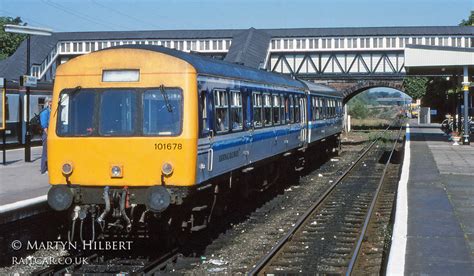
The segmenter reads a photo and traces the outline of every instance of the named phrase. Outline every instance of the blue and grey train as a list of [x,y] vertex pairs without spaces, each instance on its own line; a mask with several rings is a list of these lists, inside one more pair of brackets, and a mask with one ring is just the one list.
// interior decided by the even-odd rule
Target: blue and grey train
[[52,114],[48,136],[49,177],[52,187],[48,195],[48,203],[56,210],[73,210],[87,214],[99,214],[100,225],[118,226],[123,221],[122,229],[134,230],[133,222],[143,222],[155,218],[191,232],[205,228],[212,217],[238,195],[247,198],[265,191],[276,183],[278,178],[303,169],[306,163],[321,157],[330,150],[337,149],[342,128],[342,94],[329,87],[231,63],[161,47],[148,45],[126,45],[103,50],[75,58],[57,68],[52,107],[58,106],[58,112]]

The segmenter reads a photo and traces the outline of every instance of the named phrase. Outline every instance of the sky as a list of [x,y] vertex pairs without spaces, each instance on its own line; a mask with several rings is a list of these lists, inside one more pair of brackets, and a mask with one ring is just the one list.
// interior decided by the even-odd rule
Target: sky
[[397,26],[453,26],[468,18],[470,10],[474,10],[474,0],[292,0],[149,0],[0,0],[0,16],[20,17],[31,26],[49,28],[56,32],[105,31],[188,29],[234,29],[253,28],[344,27]]

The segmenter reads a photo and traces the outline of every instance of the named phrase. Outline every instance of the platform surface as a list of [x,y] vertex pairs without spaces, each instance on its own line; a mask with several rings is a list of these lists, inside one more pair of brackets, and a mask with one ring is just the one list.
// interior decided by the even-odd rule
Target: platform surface
[[405,275],[474,275],[474,145],[464,145],[454,146],[442,132],[438,124],[418,125],[413,120],[410,124],[410,148],[411,154],[409,175],[407,188],[408,202],[407,236],[405,262]]
[[7,150],[6,157],[6,165],[1,164],[1,150],[0,153],[0,206],[45,195],[49,189],[48,178],[48,174],[40,174],[40,164],[42,147],[33,147],[31,151],[31,159],[33,162],[24,163],[24,149],[19,149]]

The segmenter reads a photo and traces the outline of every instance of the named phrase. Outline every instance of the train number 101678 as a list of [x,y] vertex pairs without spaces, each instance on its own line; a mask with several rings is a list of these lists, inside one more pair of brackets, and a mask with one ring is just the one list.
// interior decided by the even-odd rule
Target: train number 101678
[[155,150],[182,150],[183,146],[182,147],[182,143],[155,143],[154,146]]

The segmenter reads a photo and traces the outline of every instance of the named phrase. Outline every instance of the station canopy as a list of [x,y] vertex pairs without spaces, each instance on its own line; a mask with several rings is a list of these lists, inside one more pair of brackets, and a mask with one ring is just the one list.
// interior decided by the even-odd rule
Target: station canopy
[[407,75],[417,75],[438,76],[463,75],[463,68],[467,66],[469,71],[469,75],[472,76],[474,69],[474,48],[447,47],[439,46],[411,45],[407,45],[405,49],[405,67]]

